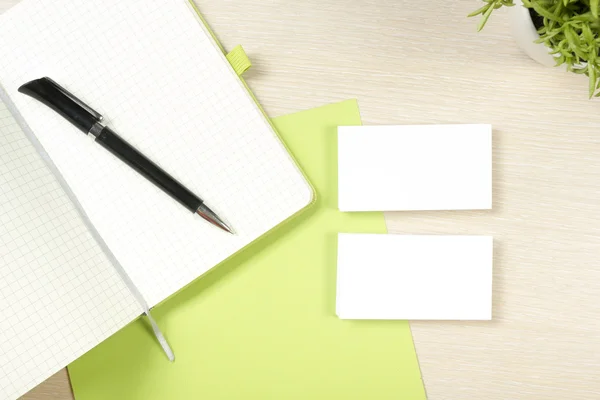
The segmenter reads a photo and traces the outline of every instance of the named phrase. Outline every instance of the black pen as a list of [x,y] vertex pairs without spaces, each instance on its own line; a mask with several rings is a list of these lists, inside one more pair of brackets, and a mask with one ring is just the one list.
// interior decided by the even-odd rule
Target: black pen
[[103,117],[72,94],[48,77],[44,77],[24,84],[17,90],[38,100],[58,113],[83,132],[94,137],[95,141],[149,180],[193,213],[197,214],[214,225],[228,232],[233,233],[231,228],[197,196],[128,143],[110,128],[102,124]]

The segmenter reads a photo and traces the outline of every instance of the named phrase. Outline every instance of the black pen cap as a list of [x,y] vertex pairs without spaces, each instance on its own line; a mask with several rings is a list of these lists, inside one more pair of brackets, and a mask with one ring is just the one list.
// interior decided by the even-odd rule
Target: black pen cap
[[102,116],[86,105],[66,90],[49,78],[45,77],[28,82],[21,86],[18,91],[34,98],[52,109],[69,121],[83,132],[87,134],[95,123],[101,121]]

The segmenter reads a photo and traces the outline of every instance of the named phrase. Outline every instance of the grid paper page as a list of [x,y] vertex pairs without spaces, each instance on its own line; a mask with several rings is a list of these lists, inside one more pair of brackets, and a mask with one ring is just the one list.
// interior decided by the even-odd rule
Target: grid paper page
[[[312,191],[222,53],[185,0],[25,0],[0,17],[0,58],[9,62],[0,63],[0,81],[70,186],[100,234],[152,307],[311,202]],[[17,91],[20,84],[47,75],[104,115],[106,124],[202,198],[234,228],[236,236],[221,231],[190,212],[45,106]]]
[[17,398],[127,324],[141,313],[141,308],[84,224],[75,207],[50,170],[2,102],[0,101],[0,347],[0,399]]

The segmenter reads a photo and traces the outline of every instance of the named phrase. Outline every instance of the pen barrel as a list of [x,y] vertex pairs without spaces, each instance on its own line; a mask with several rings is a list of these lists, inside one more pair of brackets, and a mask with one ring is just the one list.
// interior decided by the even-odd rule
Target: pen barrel
[[104,127],[96,138],[96,142],[141,174],[193,213],[195,213],[203,202],[200,198],[188,190],[184,186],[128,143],[116,133],[108,127]]

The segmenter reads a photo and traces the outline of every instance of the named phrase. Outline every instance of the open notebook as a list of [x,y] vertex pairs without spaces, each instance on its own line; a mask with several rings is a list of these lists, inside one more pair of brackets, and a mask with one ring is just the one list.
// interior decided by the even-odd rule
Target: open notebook
[[[228,62],[214,37],[185,0],[25,0],[0,16],[0,93],[4,102],[0,106],[0,271],[0,399],[19,396],[167,297],[309,205],[313,198],[312,189],[243,83]],[[236,235],[226,234],[192,214],[47,107],[16,91],[24,82],[45,76],[53,78],[105,116],[106,123],[142,152],[199,195],[234,227]]]

